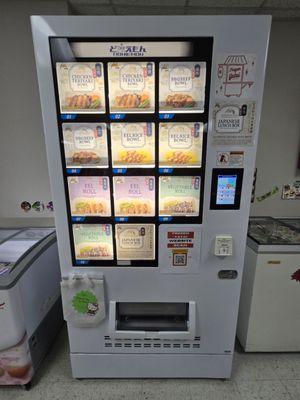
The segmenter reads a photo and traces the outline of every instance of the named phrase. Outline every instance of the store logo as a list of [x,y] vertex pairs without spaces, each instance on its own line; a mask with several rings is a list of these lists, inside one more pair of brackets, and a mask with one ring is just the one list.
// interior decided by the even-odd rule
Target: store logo
[[140,57],[144,56],[147,52],[146,48],[141,45],[130,45],[119,44],[115,45],[111,45],[109,49],[110,56],[111,55],[115,57]]

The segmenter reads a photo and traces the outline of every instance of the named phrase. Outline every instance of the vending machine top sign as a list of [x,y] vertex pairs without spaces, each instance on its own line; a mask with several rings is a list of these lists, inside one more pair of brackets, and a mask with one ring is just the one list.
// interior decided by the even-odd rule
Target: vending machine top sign
[[[37,17],[32,17],[32,23],[49,167],[56,214],[56,223],[63,280],[64,309],[70,335],[73,376],[80,377],[226,377],[230,375],[243,260],[262,98],[270,18],[262,16],[210,17],[183,16],[125,17]],[[112,368],[104,368],[108,361]]]

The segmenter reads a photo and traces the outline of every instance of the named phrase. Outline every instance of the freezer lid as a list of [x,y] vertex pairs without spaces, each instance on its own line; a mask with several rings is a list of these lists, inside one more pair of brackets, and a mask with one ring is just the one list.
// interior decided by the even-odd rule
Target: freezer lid
[[52,244],[56,241],[56,234],[54,228],[24,228],[15,235],[8,238],[0,244],[0,290],[7,289],[15,284],[15,283],[42,252],[44,251]]
[[5,241],[9,238],[15,235],[21,231],[21,229],[2,228],[1,228],[0,229],[0,243],[4,242]]
[[296,218],[290,218],[286,217],[288,218],[275,218],[279,221],[284,223],[285,224],[300,230],[300,217]]
[[300,230],[285,224],[285,223],[270,217],[250,217],[248,229],[248,238],[247,243],[249,247],[258,252],[299,252],[300,246]]

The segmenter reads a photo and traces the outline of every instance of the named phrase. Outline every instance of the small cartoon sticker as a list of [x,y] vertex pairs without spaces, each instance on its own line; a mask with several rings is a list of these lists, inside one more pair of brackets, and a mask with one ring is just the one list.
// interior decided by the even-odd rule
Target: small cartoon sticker
[[51,212],[55,211],[54,210],[53,202],[51,201],[50,200],[46,206],[47,210]]
[[26,212],[30,211],[31,209],[31,204],[27,201],[23,201],[20,206],[23,211]]
[[32,205],[32,209],[37,212],[41,212],[44,211],[44,203],[40,201],[35,201]]
[[83,290],[79,292],[73,297],[72,302],[73,307],[78,313],[85,314],[92,316],[95,316],[99,309],[99,306],[97,298],[94,294],[94,293],[89,290]]
[[299,180],[292,183],[283,185],[282,192],[282,199],[287,200],[300,200],[300,182]]
[[294,272],[291,276],[291,279],[297,281],[295,282],[300,282],[300,269],[298,269],[298,270]]
[[244,152],[242,151],[231,151],[227,152],[217,152],[217,161],[216,165],[226,167],[226,166],[235,167],[239,167],[243,166],[244,162]]
[[230,98],[228,97],[244,98],[251,97],[253,88],[255,81],[254,82],[256,63],[256,56],[252,54],[246,54],[240,53],[238,54],[233,54],[221,55],[217,64],[217,72],[215,93],[217,97],[221,97]]

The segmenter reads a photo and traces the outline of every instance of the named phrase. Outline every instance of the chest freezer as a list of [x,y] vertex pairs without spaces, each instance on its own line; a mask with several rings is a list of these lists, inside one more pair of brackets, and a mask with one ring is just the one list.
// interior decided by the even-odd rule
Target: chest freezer
[[15,384],[25,385],[30,382],[37,367],[43,357],[55,335],[62,321],[59,286],[60,275],[56,236],[54,228],[23,228],[21,229],[0,229],[0,355],[0,385]]
[[299,336],[300,326],[299,310],[300,294],[299,288],[300,280],[300,230],[279,220],[268,217],[250,217],[241,295],[237,331],[238,339],[246,351],[274,351],[300,351],[300,340]]

